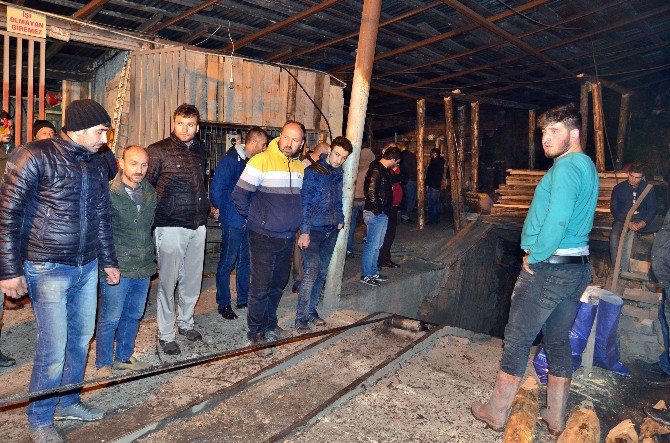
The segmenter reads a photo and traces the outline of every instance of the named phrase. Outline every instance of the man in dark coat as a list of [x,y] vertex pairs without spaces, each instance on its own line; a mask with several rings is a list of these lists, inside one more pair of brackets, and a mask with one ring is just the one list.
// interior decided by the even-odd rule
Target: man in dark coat
[[[205,186],[206,155],[196,135],[199,130],[199,111],[194,105],[183,104],[176,109],[173,116],[173,131],[169,137],[148,146],[149,165],[147,179],[157,191],[157,206],[155,216],[155,240],[158,265],[160,270],[157,299],[157,316],[159,345],[167,355],[178,355],[181,351],[175,339],[177,332],[190,341],[202,340],[202,335],[194,327],[193,314],[201,289],[207,217],[210,207]],[[177,318],[174,293],[177,286],[179,315]],[[177,326],[175,331],[175,318]]]
[[[120,275],[113,243],[110,221],[110,203],[107,180],[98,149],[104,144],[111,119],[103,107],[93,100],[75,100],[65,110],[65,125],[58,137],[24,144],[10,154],[0,190],[0,249],[6,252],[0,255],[0,290],[15,298],[29,292],[37,327],[37,344],[29,391],[34,392],[82,382],[90,342],[94,329],[97,298],[98,266],[104,270],[108,285],[118,284]],[[34,441],[62,441],[53,425],[53,419],[99,420],[103,412],[81,403],[79,390],[60,395],[32,400],[27,410],[29,428]]]
[[431,161],[428,166],[426,174],[427,201],[429,217],[428,224],[439,224],[440,218],[439,210],[440,204],[440,196],[445,164],[445,159],[441,156],[438,148],[433,148],[430,152]]

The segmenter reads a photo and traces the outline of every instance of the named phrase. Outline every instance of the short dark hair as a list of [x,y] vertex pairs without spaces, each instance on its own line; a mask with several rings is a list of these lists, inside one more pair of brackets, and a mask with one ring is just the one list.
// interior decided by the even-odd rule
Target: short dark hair
[[196,123],[199,124],[200,122],[200,114],[198,108],[193,105],[184,103],[175,110],[173,114],[173,120],[176,116],[180,116],[188,118],[196,117]]
[[257,138],[263,136],[268,140],[269,138],[266,132],[266,131],[259,127],[253,127],[247,131],[245,138],[245,144],[248,144]]
[[430,151],[430,154],[433,154],[434,153],[438,155],[440,154],[440,149],[436,148],[432,148]]
[[6,118],[10,120],[13,120],[13,116],[12,116],[7,112],[3,110],[1,111],[0,112],[0,119],[4,119]]
[[342,136],[338,136],[332,141],[331,145],[331,149],[336,146],[340,147],[350,154],[353,152],[353,148],[352,144],[346,137]]
[[552,123],[563,123],[569,130],[576,129],[581,129],[582,121],[582,117],[580,113],[573,103],[571,103],[560,106],[550,109],[541,115],[538,120],[538,124],[541,129]]
[[401,152],[399,148],[395,146],[392,146],[385,150],[382,156],[382,159],[391,160],[400,160],[401,156]]
[[642,176],[646,176],[646,170],[645,166],[641,163],[636,162],[636,163],[631,164],[628,173],[640,173],[644,175]]

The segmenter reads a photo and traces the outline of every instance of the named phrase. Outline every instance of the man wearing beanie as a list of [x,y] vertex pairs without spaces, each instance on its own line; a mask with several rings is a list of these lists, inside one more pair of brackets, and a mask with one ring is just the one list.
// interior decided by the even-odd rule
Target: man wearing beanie
[[[147,151],[149,159],[147,178],[157,191],[157,206],[154,220],[156,252],[159,271],[157,306],[158,340],[164,353],[175,356],[181,352],[176,340],[177,332],[190,341],[199,341],[203,336],[194,328],[193,313],[201,288],[204,254],[206,221],[210,206],[205,185],[206,156],[196,136],[199,129],[199,111],[194,105],[183,104],[176,109],[173,115],[173,131],[168,138],[148,146]],[[178,293],[178,317],[175,312],[175,287]]]
[[54,126],[50,121],[46,120],[36,120],[33,124],[33,140],[37,141],[38,140],[48,139],[54,137],[56,133],[56,130]]
[[[56,137],[23,144],[10,154],[5,174],[0,185],[0,249],[7,252],[0,254],[0,289],[14,299],[29,293],[36,321],[37,339],[36,352],[29,389],[33,392],[82,382],[90,342],[94,330],[97,298],[98,267],[105,271],[107,282],[112,285],[119,282],[118,264],[113,244],[110,220],[110,201],[105,171],[97,151],[104,144],[111,119],[103,107],[93,100],[75,100],[65,109],[65,126]],[[71,419],[89,421],[101,419],[103,414],[100,410],[83,404],[78,390],[66,394],[32,400],[27,409],[29,429],[34,442],[62,441],[53,424],[54,420]]]

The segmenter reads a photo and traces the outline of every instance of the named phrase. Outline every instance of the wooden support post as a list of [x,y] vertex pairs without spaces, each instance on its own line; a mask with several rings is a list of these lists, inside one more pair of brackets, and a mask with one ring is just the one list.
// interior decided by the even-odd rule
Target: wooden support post
[[592,83],[591,88],[593,103],[594,129],[594,134],[596,154],[596,167],[598,172],[605,172],[605,159],[604,136],[604,116],[602,108],[602,91],[600,83]]
[[582,118],[582,122],[580,135],[581,147],[584,151],[586,148],[588,129],[588,119],[589,113],[588,96],[590,89],[590,82],[583,82],[580,87],[580,113]]
[[377,37],[382,0],[364,0],[354,73],[347,121],[346,136],[352,143],[354,149],[352,153],[344,164],[343,195],[343,208],[345,223],[344,228],[340,231],[334,252],[331,259],[323,295],[324,301],[324,314],[329,313],[338,308],[339,304],[346,252],[346,246],[350,227],[354,193],[364,129]]
[[39,101],[39,119],[45,119],[45,98],[46,66],[46,42],[41,40],[40,45],[40,54],[39,77],[39,91],[38,95]]
[[472,192],[478,192],[478,179],[479,157],[479,102],[471,102],[471,138],[472,136],[471,145],[471,163],[472,185]]
[[23,59],[23,38],[17,38],[15,71],[15,82],[16,86],[15,95],[15,112],[14,117],[15,145],[18,146],[22,143],[22,69]]
[[419,229],[424,229],[425,225],[425,185],[424,162],[424,145],[425,123],[425,99],[421,99],[417,101],[417,130],[416,128],[417,139],[417,204]]
[[617,151],[616,164],[615,166],[616,170],[621,170],[623,163],[623,158],[624,144],[626,136],[629,113],[628,111],[629,107],[630,93],[624,93],[621,98],[619,122],[617,136]]
[[456,144],[457,154],[457,163],[458,179],[461,191],[464,187],[464,176],[465,152],[466,124],[466,105],[462,105],[458,107],[458,143]]
[[453,97],[444,97],[445,106],[446,138],[448,155],[451,195],[454,223],[454,229],[456,233],[460,230],[460,187],[458,179],[456,152],[456,141],[453,120]]
[[33,137],[32,138],[34,115],[34,50],[35,42],[32,40],[28,40],[28,61],[27,66],[28,70],[27,75],[28,75],[27,90],[27,120],[26,141],[32,141]]
[[294,77],[298,78],[297,77],[297,69],[289,69],[289,71],[293,76],[289,75],[289,79],[287,97],[286,119],[287,121],[295,119],[297,87],[297,83]]
[[372,120],[372,116],[368,116],[366,120],[367,131],[368,137],[368,146],[371,150],[373,146],[373,139]]
[[9,88],[10,90],[10,72],[9,74],[10,66],[10,37],[7,35],[3,35],[3,86],[2,109],[7,112],[9,111],[10,95]]
[[535,110],[529,110],[528,128],[528,157],[529,161],[528,164],[529,169],[535,169],[536,151],[535,139],[536,123],[536,114]]

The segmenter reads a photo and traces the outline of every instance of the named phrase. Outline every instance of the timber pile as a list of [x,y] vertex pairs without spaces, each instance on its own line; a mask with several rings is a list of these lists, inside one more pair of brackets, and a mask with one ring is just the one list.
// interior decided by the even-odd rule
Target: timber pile
[[[507,172],[506,183],[501,185],[495,192],[500,196],[498,201],[493,207],[491,215],[511,215],[525,217],[531,203],[536,186],[547,171],[509,169]],[[627,172],[599,172],[600,182],[600,189],[594,222],[594,226],[611,226],[613,219],[610,212],[610,202],[612,189],[618,183],[627,179]]]

